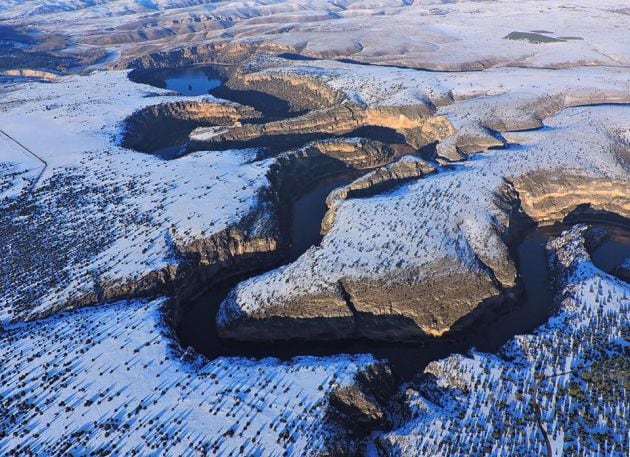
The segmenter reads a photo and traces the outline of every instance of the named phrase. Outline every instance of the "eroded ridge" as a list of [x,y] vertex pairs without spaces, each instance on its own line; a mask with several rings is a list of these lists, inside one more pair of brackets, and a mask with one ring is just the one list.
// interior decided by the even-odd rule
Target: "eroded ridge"
[[[573,218],[612,214],[626,221],[630,214],[627,171],[606,138],[588,145],[601,151],[597,156],[586,153],[585,146],[569,132],[574,128],[585,134],[584,129],[574,118],[600,116],[602,124],[623,122],[626,109],[612,108],[582,108],[551,118],[548,122],[562,127],[557,130],[522,133],[520,147],[490,152],[474,160],[408,184],[396,191],[371,199],[352,199],[335,204],[334,219],[320,248],[311,250],[290,265],[243,282],[236,287],[222,305],[218,320],[222,335],[244,340],[287,339],[306,336],[324,339],[357,335],[370,338],[403,340],[448,333],[469,324],[478,312],[512,301],[518,289],[517,272],[508,248],[529,223],[547,224]],[[561,168],[581,171],[559,174]]]
[[[538,4],[533,1],[495,4],[391,2],[372,3],[356,0],[339,3],[319,0],[303,3],[290,0],[254,1],[247,4],[177,1],[160,2],[88,3],[71,0],[54,2],[8,3],[0,17],[8,25],[20,25],[8,38],[17,39],[18,45],[9,44],[3,58],[6,68],[34,68],[34,59],[44,60],[48,68],[63,69],[78,65],[113,66],[139,60],[146,66],[181,66],[212,61],[237,62],[253,54],[285,55],[295,59],[328,59],[347,60],[362,64],[398,66],[453,71],[476,71],[499,66],[519,66],[533,68],[563,68],[580,65],[625,66],[630,60],[624,44],[626,37],[627,5],[621,0],[582,3],[578,9],[564,0],[548,6],[547,14],[541,15]],[[39,32],[34,46],[28,32]],[[36,48],[23,51],[23,44]]]
[[[436,451],[453,455],[468,455],[471,448],[480,453],[508,452],[513,453],[559,454],[568,453],[623,455],[627,449],[625,430],[629,414],[627,401],[624,397],[628,381],[628,361],[624,342],[627,338],[629,303],[626,284],[594,267],[585,248],[586,226],[577,226],[548,244],[552,266],[557,278],[559,310],[556,315],[530,335],[517,336],[501,350],[498,356],[472,352],[466,356],[453,356],[430,364],[418,381],[410,384],[401,397],[404,413],[396,429],[379,437],[376,444],[384,456],[413,455]],[[511,436],[508,444],[497,439],[505,435]],[[482,432],[475,426],[481,422],[485,424]]]
[[[517,337],[498,355],[454,356],[428,366],[427,375],[401,387],[394,366],[369,355],[342,355],[352,344],[352,352],[375,352],[387,342],[399,364],[412,365],[406,380],[415,377],[420,352],[403,352],[401,342],[451,343],[491,311],[503,312],[519,299],[521,281],[512,250],[526,226],[597,217],[628,223],[628,83],[625,68],[593,67],[533,70],[527,66],[566,67],[573,59],[558,61],[559,48],[521,56],[512,47],[500,61],[472,53],[468,62],[438,62],[436,68],[488,68],[485,72],[446,73],[353,64],[324,59],[346,53],[319,51],[310,43],[231,39],[160,50],[158,15],[148,21],[152,43],[136,47],[123,30],[106,30],[116,65],[143,69],[213,62],[223,64],[221,93],[191,98],[129,81],[126,71],[54,78],[50,84],[13,82],[2,92],[1,128],[46,159],[46,170],[10,145],[1,148],[0,193],[2,271],[0,376],[7,389],[0,396],[0,450],[17,453],[142,453],[148,449],[181,453],[339,455],[377,451],[384,456],[433,452],[438,446],[456,455],[478,450],[514,455],[533,449],[566,447],[567,453],[621,453],[627,445],[618,439],[628,414],[622,390],[600,382],[602,372],[625,373],[624,361],[619,342],[625,337],[626,285],[596,270],[582,251],[579,227],[551,246],[561,299],[560,313],[530,337]],[[217,316],[223,344],[237,344],[244,352],[213,351],[210,360],[180,346],[172,330],[189,300],[213,286],[254,270],[268,271],[243,281],[230,291]],[[355,179],[330,194],[322,241],[285,266],[274,268],[288,259],[291,201],[330,173],[347,173]],[[177,131],[176,154],[155,155],[167,125]],[[267,357],[273,340],[292,349],[284,361]],[[432,358],[468,350],[468,341],[443,347]],[[561,39],[539,45],[592,48],[579,40]],[[317,357],[292,357],[299,337]],[[513,444],[478,430],[479,417],[499,436],[516,436]],[[317,60],[270,56],[296,50]],[[282,101],[280,109],[265,111],[263,100]],[[389,64],[367,49],[362,60]],[[211,330],[215,314],[210,310],[201,319]],[[582,401],[598,402],[603,395],[610,399],[589,410]],[[610,63],[615,59],[600,54],[588,62]],[[548,351],[557,336],[561,342],[555,353]],[[614,270],[622,277],[627,261]],[[489,68],[496,64],[526,68]],[[521,342],[534,341],[527,351]]]

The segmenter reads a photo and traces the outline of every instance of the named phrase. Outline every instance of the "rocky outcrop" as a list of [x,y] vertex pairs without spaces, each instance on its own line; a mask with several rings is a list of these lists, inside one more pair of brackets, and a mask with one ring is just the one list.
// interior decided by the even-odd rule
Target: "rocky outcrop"
[[229,88],[239,90],[253,90],[268,94],[289,102],[293,111],[313,110],[329,108],[339,104],[345,100],[345,96],[317,79],[295,74],[276,72],[247,73],[239,70],[235,70],[226,84]]
[[565,172],[548,172],[538,171],[521,176],[513,181],[515,190],[518,192],[523,211],[530,217],[540,224],[544,225],[562,221],[567,215],[580,216],[604,216],[608,214],[616,215],[626,219],[630,218],[630,181],[621,179],[597,178],[569,174]]
[[335,190],[328,196],[326,202],[329,209],[322,220],[321,229],[322,234],[325,234],[333,224],[336,207],[344,200],[348,198],[360,197],[364,197],[378,193],[391,187],[411,179],[419,178],[427,174],[434,172],[435,168],[424,160],[411,156],[405,156],[400,160],[377,169],[355,180],[346,186]]
[[375,363],[358,373],[353,384],[336,388],[331,393],[329,398],[328,415],[332,422],[342,426],[345,431],[356,437],[365,437],[373,430],[387,426],[388,422],[386,415],[386,405],[396,390],[396,382],[389,367],[381,363]]
[[238,288],[231,291],[222,304],[217,319],[217,323],[220,335],[225,338],[247,341],[260,341],[284,339],[303,339],[324,340],[350,338],[366,338],[376,340],[412,341],[429,337],[434,337],[461,330],[490,308],[494,308],[504,302],[506,298],[499,285],[483,271],[464,270],[460,264],[434,264],[435,272],[409,270],[378,279],[358,278],[344,278],[329,292],[317,292],[253,308],[245,307],[238,295]]
[[356,334],[356,324],[352,310],[347,306],[345,300],[340,291],[333,293],[322,293],[314,294],[283,303],[276,308],[269,306],[256,312],[246,313],[237,305],[236,290],[232,290],[221,305],[217,318],[217,324],[219,335],[223,338],[235,340],[256,342],[293,339],[294,340],[338,340],[342,335],[350,337]]
[[246,223],[223,231],[207,239],[199,239],[176,248],[179,254],[186,260],[178,270],[180,274],[174,291],[176,296],[182,301],[203,292],[204,285],[209,288],[224,278],[247,271],[254,271],[278,261],[282,256],[282,251],[286,246],[286,242],[275,227],[267,233],[257,234],[250,234],[253,230]]
[[458,134],[457,136],[453,136],[438,144],[436,150],[438,157],[448,162],[456,162],[464,160],[470,155],[486,151],[491,148],[503,147],[504,143],[495,137],[489,134]]
[[[334,279],[320,281],[315,287],[299,281],[299,287],[277,289],[280,282],[295,284],[300,266],[270,272],[269,277],[239,285],[224,302],[218,323],[222,335],[241,340],[309,338],[313,339],[352,338],[405,341],[446,335],[462,330],[489,311],[514,302],[520,289],[515,263],[508,247],[514,247],[526,229],[536,224],[548,224],[577,217],[610,216],[627,219],[630,206],[628,184],[621,179],[601,178],[536,171],[506,182],[496,193],[494,224],[480,235],[474,218],[464,218],[459,225],[458,256],[436,257],[425,263],[397,268],[390,266],[384,271],[371,275],[352,274],[353,270],[345,259],[340,262],[347,272]],[[365,191],[381,179],[395,178],[393,171],[399,166],[412,175],[431,170],[422,168],[422,163],[408,158],[409,164],[401,161],[374,172],[335,192],[328,200],[334,214],[335,203],[355,192]],[[316,250],[304,256],[298,264],[311,269],[321,260]],[[325,230],[330,230],[332,216],[328,215],[323,225]],[[275,325],[273,333],[267,330],[267,324],[281,321],[283,325]],[[362,251],[361,246],[352,245],[347,248]],[[371,238],[378,237],[378,233],[368,232]],[[415,162],[415,168],[409,168]]]
[[348,134],[360,128],[369,126],[384,127],[400,133],[407,143],[417,148],[445,137],[452,131],[452,127],[445,117],[431,117],[423,105],[403,107],[383,107],[369,108],[347,103],[329,109],[312,112],[296,118],[271,122],[265,124],[233,126],[222,129],[196,129],[191,135],[190,150],[217,149],[247,146],[263,146],[288,147],[304,142],[305,137],[313,139],[323,135],[341,135]]
[[389,163],[395,158],[396,152],[389,146],[381,142],[362,138],[334,138],[326,140],[316,141],[295,152],[289,153],[291,155],[297,155],[304,154],[310,156],[322,155],[338,161],[353,169],[360,170],[372,169]]
[[185,139],[193,128],[200,125],[231,125],[244,121],[249,121],[260,117],[260,113],[249,107],[240,105],[205,101],[178,101],[149,106],[136,111],[124,121],[122,145],[128,148],[144,152],[149,152],[164,146],[168,142],[179,137]]
[[52,81],[59,77],[59,75],[55,73],[47,71],[32,69],[12,69],[0,71],[0,75],[5,76],[25,77],[30,78],[35,78],[39,79]]
[[[355,312],[356,324],[356,334],[361,337],[377,340],[411,341],[431,337],[438,337],[447,333],[461,330],[482,313],[503,303],[505,298],[497,284],[482,271],[463,271],[459,265],[442,263],[433,266],[437,271],[433,274],[429,274],[425,271],[405,271],[403,276],[385,277],[377,279],[343,279],[341,283]],[[449,275],[443,275],[444,271],[449,271]],[[414,279],[423,276],[422,280]]]

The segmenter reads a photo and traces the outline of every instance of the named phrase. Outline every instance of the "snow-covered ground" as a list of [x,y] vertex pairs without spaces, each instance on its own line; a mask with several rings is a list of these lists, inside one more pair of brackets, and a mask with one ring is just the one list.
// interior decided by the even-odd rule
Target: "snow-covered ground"
[[[232,45],[260,43],[265,53],[299,53],[322,60],[295,60],[243,53],[247,70],[314,78],[346,96],[346,101],[375,108],[422,105],[452,124],[454,133],[436,145],[435,173],[367,198],[336,200],[333,221],[322,243],[291,264],[240,283],[230,304],[240,314],[270,316],[293,299],[334,294],[346,306],[339,282],[384,281],[396,291],[412,283],[420,290],[431,278],[478,277],[487,285],[481,296],[513,285],[515,269],[500,233],[509,222],[499,194],[507,185],[520,192],[521,205],[534,218],[596,200],[600,208],[630,214],[630,57],[627,1],[518,1],[368,0],[330,1],[259,0],[213,2],[201,0],[8,0],[0,2],[0,27],[21,27],[48,45],[63,43],[60,56],[107,51],[98,66],[113,66],[147,53],[218,42]],[[126,289],[154,273],[177,268],[177,249],[209,238],[247,219],[251,237],[277,228],[259,195],[270,186],[267,174],[275,159],[254,160],[254,150],[201,151],[169,161],[120,147],[123,119],[144,106],[185,99],[226,103],[211,97],[184,97],[129,81],[125,71],[106,71],[39,82],[17,79],[0,81],[0,454],[73,455],[317,455],[339,439],[327,413],[332,390],[353,385],[358,374],[376,363],[372,356],[302,357],[288,361],[220,357],[212,361],[182,349],[163,318],[168,297],[116,300],[72,310],[86,294],[99,297],[104,287]],[[628,455],[628,285],[594,268],[584,249],[580,227],[551,244],[558,274],[561,305],[557,315],[530,335],[516,336],[498,355],[453,356],[431,364],[423,377],[403,386],[403,411],[392,408],[393,429],[373,435],[367,452],[388,457],[403,455],[539,455],[546,451],[541,426],[548,435],[554,455]],[[440,334],[450,323],[437,320],[426,330]],[[411,295],[436,302],[443,290]],[[415,70],[377,65],[398,65],[456,72]],[[376,65],[354,65],[333,60],[344,58]],[[396,312],[395,304],[377,302],[378,307]],[[474,289],[463,289],[474,304]],[[9,40],[0,45],[29,47]]]
[[[6,94],[0,102],[0,125],[2,130],[39,155],[49,164],[33,192],[23,192],[17,202],[8,198],[31,181],[42,166],[2,134],[2,155],[3,225],[12,227],[0,235],[6,253],[0,261],[3,289],[0,299],[0,322],[44,314],[105,285],[111,287],[140,279],[148,274],[176,264],[174,245],[184,246],[192,240],[207,237],[239,222],[259,206],[258,192],[269,183],[265,175],[269,165],[268,161],[250,162],[250,151],[199,152],[173,161],[164,161],[154,156],[125,149],[118,145],[124,118],[141,107],[181,99],[162,90],[129,82],[126,72],[98,72],[88,76],[64,77],[53,83],[27,83]],[[269,222],[261,220],[252,228],[264,232]]]
[[[9,24],[27,24],[45,32],[68,34],[76,43],[70,48],[71,52],[84,51],[98,46],[121,51],[123,56],[132,56],[149,51],[158,51],[205,41],[254,43],[260,42],[277,50],[327,58],[346,58],[369,63],[410,66],[419,68],[476,70],[493,66],[562,67],[576,65],[628,65],[630,61],[628,46],[628,6],[625,0],[584,0],[578,3],[568,0],[541,3],[536,0],[503,0],[490,2],[429,0],[352,0],[340,2],[326,1],[260,0],[215,2],[208,0],[120,0],[92,2],[77,0],[42,0],[26,2],[11,0],[0,5],[0,19]],[[513,32],[534,34],[529,42],[526,35],[511,34],[514,39],[505,39]]]
[[537,423],[536,403],[539,407],[542,426],[549,438],[553,456],[588,455],[626,456],[629,448],[627,425],[630,418],[630,406],[627,396],[629,377],[628,338],[630,303],[627,284],[595,268],[584,247],[583,227],[578,226],[549,244],[560,279],[560,309],[556,315],[530,335],[521,335],[514,338],[496,356],[472,351],[468,356],[452,356],[430,364],[425,371],[427,377],[409,385],[405,393],[407,416],[396,429],[377,438],[385,453],[392,456],[429,455],[491,455],[495,456],[546,455],[547,449],[543,435]]
[[[350,99],[373,106],[382,103],[403,105],[421,102],[435,103],[449,95],[456,101],[439,107],[436,114],[445,115],[456,127],[456,133],[438,144],[437,155],[457,160],[476,150],[511,143],[506,149],[490,150],[387,193],[370,198],[350,199],[336,205],[333,225],[319,247],[311,249],[292,264],[240,283],[235,292],[224,304],[219,320],[223,326],[243,318],[295,313],[295,302],[304,303],[323,295],[341,296],[339,281],[359,286],[346,288],[357,309],[369,311],[368,297],[360,290],[362,281],[383,281],[375,289],[388,312],[417,318],[406,302],[400,303],[385,291],[413,285],[421,288],[435,278],[444,278],[446,288],[450,277],[457,274],[486,277],[489,285],[488,267],[504,286],[511,287],[515,272],[501,234],[508,229],[509,221],[498,196],[507,182],[514,182],[536,172],[538,185],[572,176],[597,188],[612,179],[619,190],[608,200],[630,211],[628,169],[613,147],[630,127],[630,111],[626,104],[571,108],[547,117],[570,106],[630,101],[630,83],[626,70],[604,69],[539,70],[503,69],[465,74],[420,73],[412,70],[337,67],[305,64],[296,70],[328,78],[330,85],[347,93]],[[320,310],[323,316],[340,314],[346,302],[340,301]],[[476,296],[471,288],[470,293],[475,304],[484,299],[494,286],[490,285]],[[452,323],[441,321],[439,315],[434,324],[424,331],[440,331]],[[589,193],[573,204],[594,202],[594,193]],[[574,191],[569,184],[559,183],[568,196]],[[500,141],[494,136],[492,128],[502,131],[504,139]],[[546,127],[534,130],[511,132],[542,125]]]
[[173,340],[163,322],[161,308],[164,298],[151,301],[126,301],[60,314],[44,320],[10,326],[0,336],[0,454],[7,455],[11,450],[22,455],[109,455],[246,455],[257,456],[314,455],[324,450],[334,436],[324,420],[331,390],[353,384],[356,374],[374,363],[371,356],[301,357],[287,363],[272,359],[253,361],[241,358],[220,358],[210,361],[191,353],[184,353]]

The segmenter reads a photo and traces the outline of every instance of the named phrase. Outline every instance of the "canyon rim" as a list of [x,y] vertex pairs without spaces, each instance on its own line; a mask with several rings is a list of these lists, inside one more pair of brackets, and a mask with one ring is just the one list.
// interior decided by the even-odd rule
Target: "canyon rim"
[[629,443],[630,329],[630,9],[624,1],[442,0],[249,1],[161,0],[3,0],[0,11],[0,455],[435,456],[628,456]]

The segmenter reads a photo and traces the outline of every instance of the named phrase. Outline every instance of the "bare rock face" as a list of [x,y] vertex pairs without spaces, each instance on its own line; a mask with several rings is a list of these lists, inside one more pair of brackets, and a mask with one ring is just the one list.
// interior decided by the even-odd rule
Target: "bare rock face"
[[385,419],[384,412],[377,403],[362,392],[361,390],[354,386],[349,386],[335,390],[332,394],[330,401],[332,407],[339,411],[339,415],[343,416],[349,427],[360,429],[373,429],[385,424]]
[[55,80],[59,75],[55,73],[47,71],[32,69],[27,69],[21,68],[19,69],[12,69],[0,71],[0,75],[7,76],[13,76],[22,77],[33,78],[50,81]]
[[356,324],[352,311],[347,306],[341,292],[313,295],[289,302],[284,302],[280,308],[268,307],[258,313],[245,313],[237,304],[236,291],[231,291],[222,304],[217,319],[218,332],[222,338],[245,341],[271,341],[279,339],[301,339],[330,340],[339,339],[340,335],[353,336],[356,332]]
[[390,163],[395,157],[395,151],[389,146],[381,142],[369,140],[361,138],[352,138],[348,139],[333,139],[313,142],[309,147],[313,150],[320,154],[331,158],[337,160],[354,169],[361,170],[374,168]]
[[165,134],[168,138],[176,137],[179,131],[185,138],[192,128],[201,125],[233,125],[234,123],[259,118],[260,114],[250,107],[235,104],[204,101],[178,101],[148,106],[136,111],[124,120],[125,128],[123,132],[122,145],[127,148],[149,152],[159,143]]
[[431,117],[426,107],[420,105],[404,107],[384,107],[368,108],[349,103],[345,103],[325,110],[315,111],[296,118],[254,125],[250,124],[219,129],[196,129],[191,135],[190,150],[199,150],[232,147],[236,145],[245,145],[255,141],[278,145],[282,143],[290,145],[293,138],[323,135],[340,135],[347,134],[362,127],[373,126],[389,128],[401,134],[411,146],[418,148],[447,136],[453,129],[445,117]]
[[580,209],[586,215],[600,213],[600,214],[611,213],[626,218],[630,218],[630,181],[621,179],[599,178],[593,178],[563,173],[534,172],[523,176],[514,181],[514,185],[519,194],[523,211],[541,224],[551,224],[562,220],[571,213],[577,211],[579,217]]
[[277,262],[283,254],[282,250],[286,245],[280,233],[274,228],[267,233],[250,235],[251,229],[244,224],[240,227],[233,227],[218,233],[207,239],[200,239],[180,247],[176,247],[180,257],[185,260],[179,266],[173,289],[178,300],[184,301],[200,293],[204,287],[210,287],[228,276],[246,271],[251,271],[259,269]]
[[290,74],[279,72],[267,73],[263,72],[249,73],[237,70],[232,73],[230,78],[227,82],[227,86],[233,89],[260,91],[289,102],[293,111],[325,109],[339,104],[344,101],[345,97],[342,93],[331,88],[317,79],[294,74]]
[[627,282],[630,282],[630,259],[626,259],[626,261],[620,265],[619,265],[613,270],[613,274],[623,280]]
[[504,144],[492,135],[459,134],[456,138],[449,138],[448,141],[438,144],[438,156],[446,161],[455,162],[465,160],[467,156],[487,150],[493,147],[500,147]]
[[413,278],[421,272],[405,271],[404,276],[376,279],[345,279],[341,281],[355,312],[357,334],[362,337],[378,340],[417,340],[428,336],[433,337],[441,336],[448,332],[459,330],[472,320],[475,315],[487,307],[501,304],[504,298],[499,287],[482,271],[466,271],[456,264],[434,265],[440,273],[448,270],[449,275],[430,275],[421,281]]
[[387,365],[380,363],[374,363],[358,373],[353,384],[337,388],[332,391],[329,398],[328,415],[333,421],[355,436],[366,436],[373,430],[385,427],[389,422],[384,408],[396,389],[395,379]]

